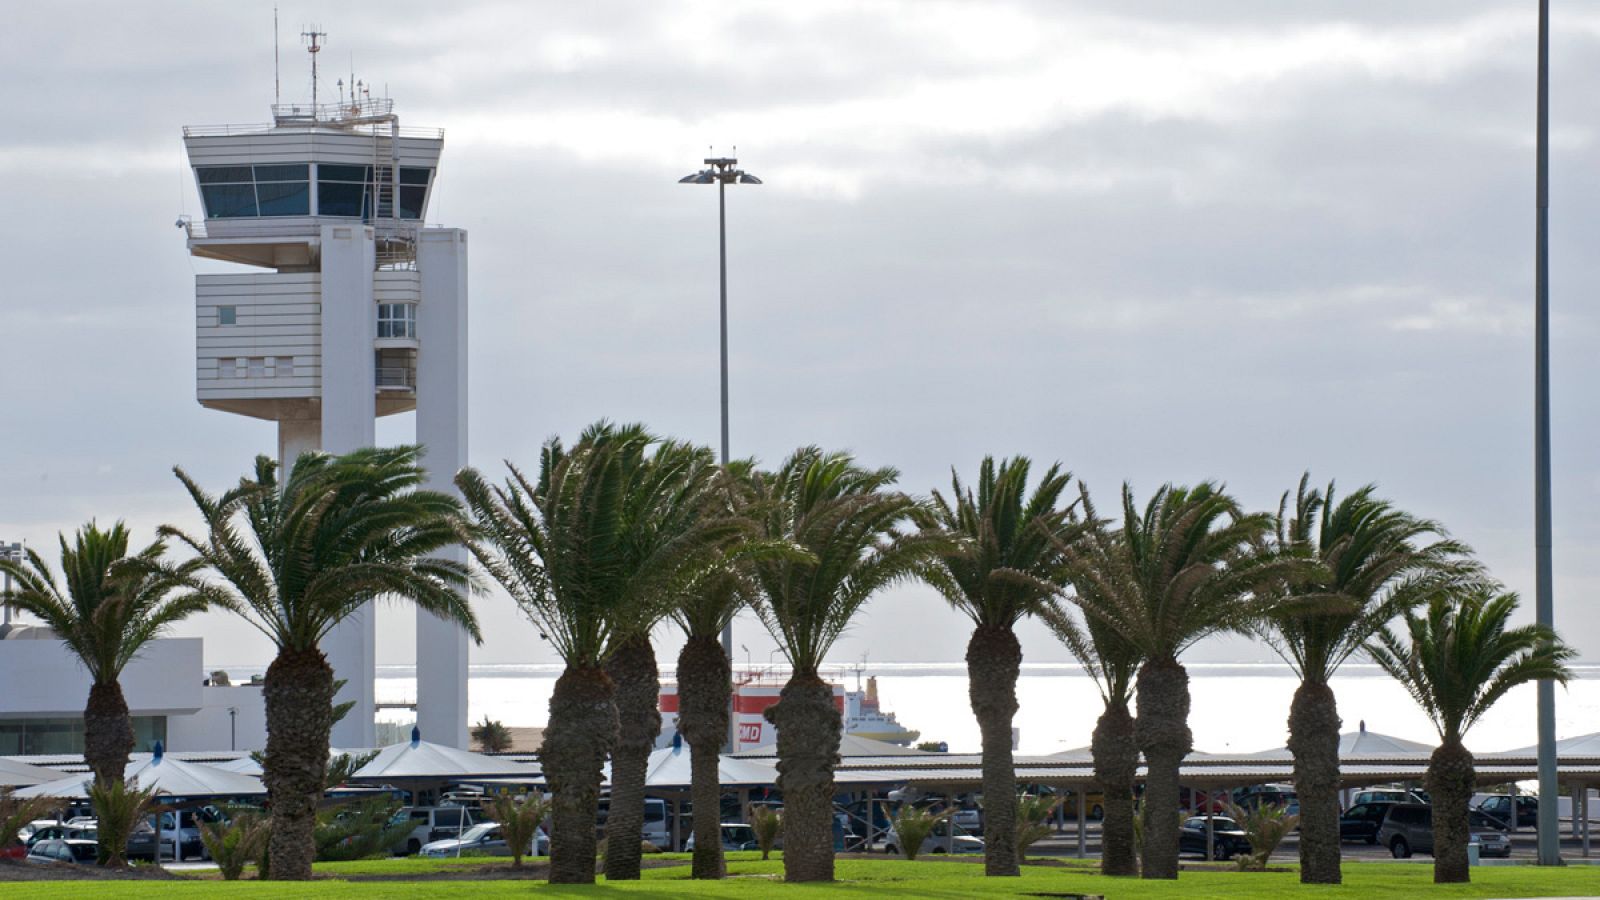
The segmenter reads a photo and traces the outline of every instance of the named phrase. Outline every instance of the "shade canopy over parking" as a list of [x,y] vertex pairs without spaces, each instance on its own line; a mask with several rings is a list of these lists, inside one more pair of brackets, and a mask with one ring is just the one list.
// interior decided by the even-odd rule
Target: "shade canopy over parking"
[[0,757],[0,787],[26,787],[60,779],[61,775],[58,771],[11,760]]
[[[656,790],[680,788],[687,789],[691,783],[690,750],[682,745],[655,750],[649,757],[646,779],[647,789]],[[776,767],[772,761],[744,759],[728,755],[719,755],[719,784],[725,788],[769,786],[776,783]]]
[[[267,792],[258,777],[223,770],[211,765],[189,762],[164,755],[158,743],[156,752],[131,760],[124,772],[125,780],[144,789],[154,789],[157,795],[175,801],[260,796]],[[18,797],[50,797],[66,799],[86,799],[94,777],[92,773],[82,773],[32,786],[15,792]]]
[[[1558,758],[1595,759],[1600,757],[1600,732],[1566,738],[1556,742],[1556,751]],[[1537,744],[1493,754],[1482,754],[1489,756],[1522,757],[1532,757],[1537,755]]]
[[[1339,736],[1339,754],[1341,759],[1372,759],[1377,758],[1428,759],[1435,746],[1368,730],[1363,720],[1356,731],[1344,732]],[[1273,760],[1292,760],[1293,753],[1286,746],[1247,755],[1250,759]]]
[[374,758],[355,772],[349,781],[368,783],[447,782],[465,779],[491,778],[502,781],[523,775],[533,782],[543,780],[538,768],[504,757],[496,757],[423,741],[419,729],[413,728],[411,740],[382,748]]

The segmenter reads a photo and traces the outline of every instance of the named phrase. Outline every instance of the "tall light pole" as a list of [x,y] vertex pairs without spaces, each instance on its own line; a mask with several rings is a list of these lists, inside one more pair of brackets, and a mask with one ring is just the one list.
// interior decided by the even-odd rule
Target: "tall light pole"
[[[737,168],[737,159],[732,157],[704,158],[706,168],[679,179],[680,184],[716,184],[718,188],[719,218],[720,311],[720,390],[721,408],[720,431],[720,459],[725,467],[730,461],[729,438],[729,400],[726,226],[725,187],[729,184],[763,184],[759,178]],[[733,657],[733,639],[731,620],[723,629],[722,642],[725,655],[731,668]],[[733,750],[736,724],[731,708],[730,698],[729,730],[726,743],[729,751]]]
[[[1538,34],[1536,167],[1536,334],[1535,411],[1536,621],[1541,627],[1553,628],[1553,591],[1549,395],[1548,202],[1548,80],[1549,0],[1540,0]],[[1537,683],[1537,712],[1539,800],[1537,826],[1539,865],[1560,865],[1558,806],[1559,788],[1555,742],[1555,710],[1554,681],[1542,680]]]

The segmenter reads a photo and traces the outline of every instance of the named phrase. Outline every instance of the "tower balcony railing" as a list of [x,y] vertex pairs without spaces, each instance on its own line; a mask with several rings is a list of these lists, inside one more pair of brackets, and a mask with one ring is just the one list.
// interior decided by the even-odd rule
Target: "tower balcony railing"
[[274,119],[280,124],[301,124],[318,123],[341,124],[382,119],[392,116],[394,104],[392,98],[376,98],[367,97],[356,100],[322,104],[293,103],[289,104],[273,104],[272,109]]
[[415,390],[415,370],[409,367],[399,366],[380,366],[375,368],[375,385],[380,390]]
[[[259,123],[183,126],[184,137],[222,137],[240,135],[263,134],[274,129],[312,128],[322,126],[350,129],[369,134],[375,129],[379,130],[377,136],[387,138],[391,132],[389,126],[354,120],[324,120],[307,117],[303,119],[286,119],[272,123]],[[445,132],[443,128],[416,126],[401,126],[398,130],[400,138],[443,140]]]
[[[301,237],[318,230],[324,224],[334,224],[358,221],[352,218],[338,217],[301,216],[285,221],[275,221],[269,218],[250,217],[224,218],[211,221],[209,230],[207,219],[180,218],[178,224],[190,239],[279,237]],[[423,225],[422,221],[413,219],[367,218],[359,222],[373,227],[375,238],[381,242],[402,242],[413,245]]]

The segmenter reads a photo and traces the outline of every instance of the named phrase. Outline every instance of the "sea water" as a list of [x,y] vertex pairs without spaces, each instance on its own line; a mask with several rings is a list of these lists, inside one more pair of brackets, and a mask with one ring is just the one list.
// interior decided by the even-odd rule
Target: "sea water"
[[[1286,719],[1298,680],[1286,666],[1275,664],[1201,664],[1189,664],[1191,703],[1190,724],[1196,751],[1236,754],[1281,748],[1286,742]],[[976,752],[980,747],[979,729],[971,711],[963,663],[872,663],[862,673],[876,676],[882,709],[895,714],[902,726],[921,731],[921,740],[944,741],[952,752]],[[1095,684],[1076,664],[1024,664],[1018,686],[1019,753],[1046,754],[1086,747],[1103,704]],[[1369,730],[1432,745],[1437,739],[1430,723],[1405,690],[1374,665],[1346,664],[1332,682],[1345,731],[1355,730],[1362,721]],[[549,699],[560,670],[558,665],[473,665],[469,677],[469,719],[476,724],[487,717],[509,726],[543,726],[547,720]],[[1535,690],[1531,684],[1507,694],[1468,734],[1467,745],[1477,752],[1523,748],[1536,743]],[[1578,678],[1567,688],[1557,687],[1557,733],[1562,738],[1600,731],[1600,665],[1577,665]],[[415,674],[411,667],[381,666],[375,691],[379,703],[408,703],[416,698]],[[379,714],[382,721],[409,722],[415,717],[408,709],[390,709]],[[856,689],[854,673],[841,664],[832,671],[850,689]]]

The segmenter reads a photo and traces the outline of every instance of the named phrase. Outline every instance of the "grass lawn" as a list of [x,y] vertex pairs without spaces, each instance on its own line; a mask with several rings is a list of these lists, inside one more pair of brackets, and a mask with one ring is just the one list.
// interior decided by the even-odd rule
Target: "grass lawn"
[[[519,895],[736,897],[742,900],[772,896],[820,897],[1035,897],[1077,892],[1102,894],[1110,900],[1153,898],[1269,900],[1298,897],[1416,900],[1420,897],[1472,897],[1487,898],[1600,895],[1600,867],[1576,866],[1560,870],[1528,867],[1485,867],[1474,870],[1471,885],[1434,886],[1430,864],[1346,863],[1345,884],[1339,887],[1301,887],[1292,869],[1262,873],[1241,873],[1224,870],[1186,871],[1176,883],[1104,878],[1081,866],[1027,866],[1019,879],[985,879],[980,864],[959,861],[841,860],[837,868],[838,883],[826,885],[783,885],[780,861],[760,862],[757,854],[732,854],[729,879],[722,882],[690,881],[687,866],[647,870],[643,881],[580,887],[551,887],[537,880],[438,880],[447,873],[464,873],[485,863],[474,860],[385,860],[317,865],[319,880],[309,883],[221,882],[214,877],[172,881],[8,882],[0,890],[6,900],[55,899],[66,897],[160,898],[267,897],[277,898],[412,897],[469,893],[475,898]],[[348,881],[341,878],[382,877],[383,881]]]

